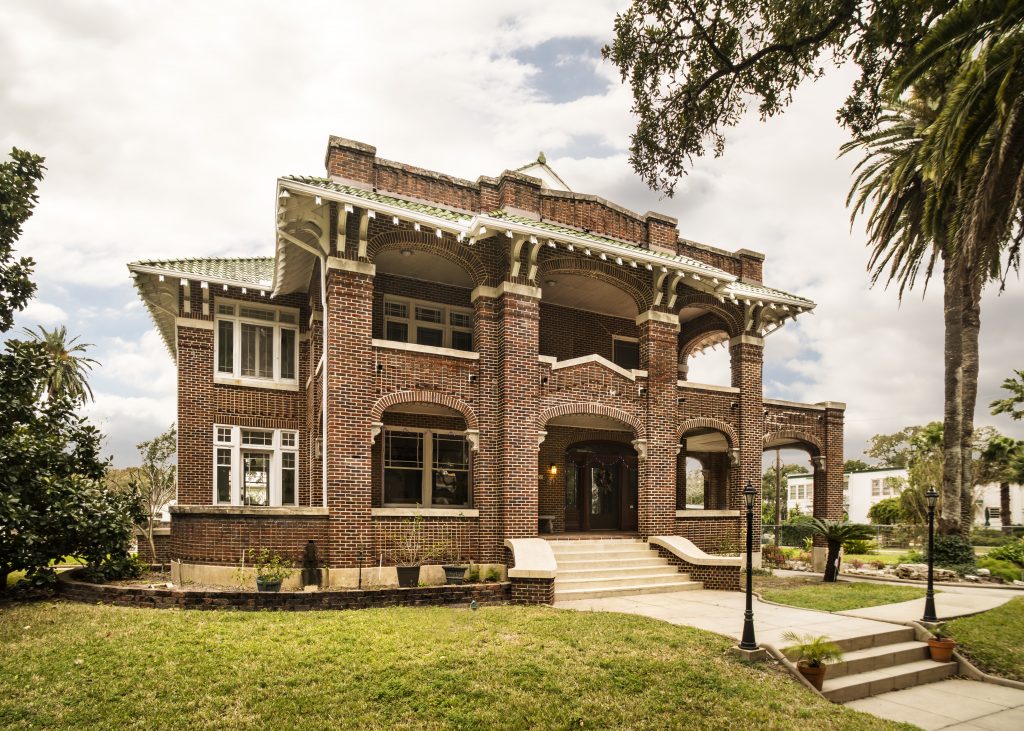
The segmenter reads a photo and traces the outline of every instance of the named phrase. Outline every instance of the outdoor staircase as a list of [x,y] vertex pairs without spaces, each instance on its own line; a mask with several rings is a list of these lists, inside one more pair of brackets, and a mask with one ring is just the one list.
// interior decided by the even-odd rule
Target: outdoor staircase
[[688,575],[680,572],[646,543],[638,539],[619,538],[615,539],[551,540],[550,544],[557,564],[557,572],[554,584],[554,600],[560,601],[695,590],[703,588],[700,582],[690,581]]
[[958,666],[956,662],[942,663],[931,661],[927,643],[915,640],[913,628],[903,627],[881,633],[836,641],[844,653],[842,661],[828,665],[822,691],[826,698],[836,703],[843,703],[870,696],[942,680],[956,674]]

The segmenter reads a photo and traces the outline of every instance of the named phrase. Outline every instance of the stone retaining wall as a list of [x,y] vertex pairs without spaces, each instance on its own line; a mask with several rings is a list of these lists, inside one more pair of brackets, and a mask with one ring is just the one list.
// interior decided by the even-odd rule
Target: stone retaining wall
[[78,580],[75,571],[59,574],[59,593],[67,599],[88,603],[98,603],[147,608],[263,610],[298,611],[336,609],[354,609],[397,606],[426,606],[467,604],[474,599],[481,604],[499,604],[511,601],[511,586],[508,582],[485,584],[447,585],[425,587],[303,592],[258,593],[250,591],[159,589],[93,584]]

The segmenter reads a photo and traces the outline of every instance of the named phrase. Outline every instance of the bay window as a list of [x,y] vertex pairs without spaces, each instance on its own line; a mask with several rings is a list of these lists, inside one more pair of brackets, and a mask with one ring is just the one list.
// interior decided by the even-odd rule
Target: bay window
[[216,306],[215,351],[216,376],[223,380],[227,378],[258,381],[270,381],[297,384],[297,353],[298,315],[294,309],[222,301]]
[[471,499],[471,471],[469,443],[462,432],[455,432],[406,428],[386,429],[383,433],[383,504],[387,506],[419,505],[435,507],[469,507]]
[[298,433],[294,431],[265,429],[217,425],[214,429],[214,504],[250,506],[284,506],[297,504],[298,465]]

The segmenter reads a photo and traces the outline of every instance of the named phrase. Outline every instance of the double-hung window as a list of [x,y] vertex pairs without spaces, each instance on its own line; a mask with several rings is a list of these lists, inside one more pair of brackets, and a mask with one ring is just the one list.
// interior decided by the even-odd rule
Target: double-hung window
[[214,429],[214,502],[218,504],[252,506],[276,506],[297,505],[298,467],[298,433],[290,430],[278,430],[216,425]]
[[387,296],[384,301],[384,337],[388,340],[469,351],[473,351],[473,314],[471,309],[455,307],[417,300]]
[[217,304],[215,327],[216,338],[215,349],[216,375],[221,378],[297,384],[298,358],[298,313],[293,309],[221,301]]
[[383,436],[383,505],[419,505],[439,507],[469,507],[471,499],[471,470],[469,445],[463,433],[402,428],[385,430]]

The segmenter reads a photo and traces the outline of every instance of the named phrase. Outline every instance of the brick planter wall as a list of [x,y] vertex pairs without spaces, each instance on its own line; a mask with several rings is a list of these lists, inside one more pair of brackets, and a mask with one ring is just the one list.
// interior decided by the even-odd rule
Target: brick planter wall
[[176,513],[173,518],[173,526],[170,538],[171,558],[192,563],[235,564],[240,562],[243,550],[266,548],[276,551],[286,558],[298,564],[302,561],[307,540],[316,541],[319,559],[326,564],[330,560],[329,523],[327,516],[318,517],[296,516],[250,516]]
[[399,606],[463,605],[475,600],[480,604],[498,604],[508,602],[513,594],[509,582],[487,584],[447,585],[404,589],[398,588],[304,592],[261,593],[249,591],[214,590],[200,591],[117,586],[86,583],[75,578],[76,571],[59,574],[59,591],[61,596],[74,601],[146,608],[198,609],[203,610],[215,609],[295,611],[354,609]]
[[137,534],[138,554],[139,558],[143,561],[150,564],[167,564],[171,559],[171,537],[169,531],[165,529],[166,532],[155,532],[152,539],[156,549],[156,556],[153,555],[148,539],[144,533]]
[[651,546],[658,551],[659,556],[668,560],[670,564],[678,568],[689,575],[691,580],[702,582],[705,589],[737,591],[741,590],[739,566],[712,566],[692,564],[683,560],[670,551],[660,546]]

